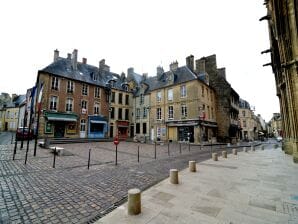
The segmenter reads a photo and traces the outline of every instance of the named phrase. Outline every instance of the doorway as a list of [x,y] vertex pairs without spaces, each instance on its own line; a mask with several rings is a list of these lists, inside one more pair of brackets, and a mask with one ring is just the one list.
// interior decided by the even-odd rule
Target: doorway
[[56,138],[60,138],[64,137],[65,129],[65,124],[62,122],[59,122],[55,123],[54,133],[54,137]]

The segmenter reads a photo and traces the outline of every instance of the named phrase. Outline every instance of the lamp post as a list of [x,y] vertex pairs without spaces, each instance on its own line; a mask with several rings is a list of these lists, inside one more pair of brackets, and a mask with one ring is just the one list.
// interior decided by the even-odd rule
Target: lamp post
[[148,116],[148,124],[149,138],[151,141],[151,133],[150,118],[150,111],[151,107],[149,106],[146,107],[146,108]]

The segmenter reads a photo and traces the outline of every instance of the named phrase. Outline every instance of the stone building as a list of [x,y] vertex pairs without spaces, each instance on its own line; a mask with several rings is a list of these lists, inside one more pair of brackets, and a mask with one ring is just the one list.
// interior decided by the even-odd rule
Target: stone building
[[293,154],[293,158],[295,162],[298,162],[298,88],[298,28],[298,3],[294,0],[283,1],[277,0],[266,0],[264,4],[267,6],[267,14],[259,20],[268,20],[270,43],[270,48],[261,53],[271,53],[271,62],[264,65],[271,65],[275,77],[277,93],[279,99],[283,128],[283,148],[286,153]]
[[237,92],[233,89],[226,79],[226,75],[225,68],[217,68],[216,55],[212,55],[210,56],[204,57],[196,61],[196,64],[204,64],[205,70],[209,76],[210,86],[215,90],[216,98],[216,114],[218,126],[218,140],[223,141],[235,143],[240,137],[241,130],[239,118],[239,96]]
[[99,67],[97,67],[87,64],[87,59],[83,58],[82,62],[78,62],[78,51],[75,49],[72,54],[68,54],[66,58],[60,57],[58,49],[54,51],[54,61],[48,66],[38,72],[37,80],[36,84],[37,88],[37,95],[40,95],[41,86],[43,85],[41,109],[42,111],[39,121],[39,136],[81,138],[103,138],[108,136],[108,117],[109,113],[108,96],[109,89],[106,83],[118,75],[109,71],[109,67],[105,64],[104,60],[101,61]]
[[188,141],[198,143],[216,136],[216,129],[217,127],[215,109],[215,96],[214,91],[208,84],[208,78],[205,73],[200,76],[195,73],[192,64],[189,64],[189,58],[187,58],[187,66],[178,67],[178,62],[173,62],[170,66],[169,71],[165,72],[162,67],[157,67],[157,75],[153,77],[150,77],[144,82],[148,85],[150,93],[150,132],[151,140],[164,141]]
[[255,140],[255,134],[254,134],[256,130],[255,127],[255,122],[253,117],[254,115],[253,111],[251,109],[250,104],[246,101],[242,99],[240,99],[239,106],[239,117],[241,125],[242,130],[241,131],[240,139],[244,141],[250,141]]
[[277,138],[275,137],[283,136],[282,125],[282,121],[280,113],[273,113],[273,116],[269,122],[270,130],[270,132],[268,132],[272,135],[270,136]]

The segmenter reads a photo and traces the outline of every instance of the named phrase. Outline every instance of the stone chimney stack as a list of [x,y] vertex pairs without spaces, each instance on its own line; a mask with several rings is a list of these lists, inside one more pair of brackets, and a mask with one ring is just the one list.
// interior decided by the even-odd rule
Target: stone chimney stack
[[226,78],[226,68],[219,68],[218,71],[218,75],[224,78],[225,80]]
[[82,58],[82,62],[83,64],[87,64],[87,58]]
[[103,60],[100,60],[99,64],[99,68],[101,71],[105,71],[109,72],[110,71],[110,67],[109,66],[105,64],[105,59],[101,59]]
[[128,80],[133,80],[134,78],[134,74],[133,76],[134,72],[134,68],[132,67],[131,67],[127,69],[127,76]]
[[196,61],[196,73],[198,74],[207,72],[206,71],[205,64],[205,60],[203,59],[199,59],[197,60]]
[[67,59],[71,60],[71,53],[68,53],[67,55]]
[[77,70],[77,65],[78,51],[77,49],[74,49],[72,55],[71,62],[73,70]]
[[176,71],[178,68],[178,62],[176,61],[174,62],[172,62],[169,67],[172,72]]
[[143,73],[142,78],[143,81],[147,79],[148,77],[148,73]]
[[164,72],[164,71],[163,67],[159,66],[157,68],[157,77],[160,77]]
[[59,54],[59,52],[57,48],[55,51],[54,49],[54,62],[58,60]]
[[186,66],[192,71],[194,71],[194,57],[195,56],[191,55],[187,57],[186,58]]

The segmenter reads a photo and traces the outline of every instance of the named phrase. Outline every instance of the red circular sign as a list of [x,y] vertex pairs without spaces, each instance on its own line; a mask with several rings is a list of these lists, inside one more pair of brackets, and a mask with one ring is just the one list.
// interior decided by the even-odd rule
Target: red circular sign
[[114,144],[117,145],[119,144],[119,141],[118,140],[114,140]]

